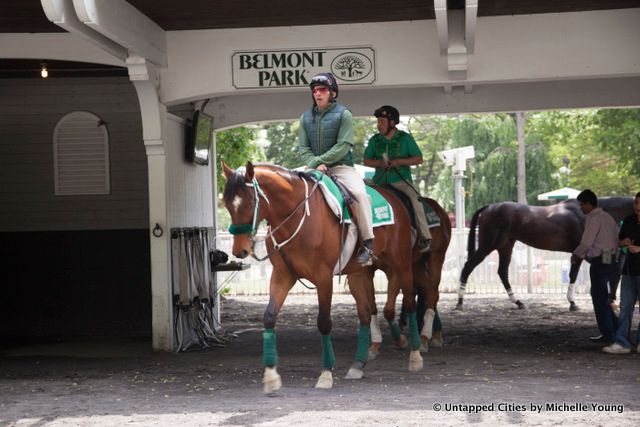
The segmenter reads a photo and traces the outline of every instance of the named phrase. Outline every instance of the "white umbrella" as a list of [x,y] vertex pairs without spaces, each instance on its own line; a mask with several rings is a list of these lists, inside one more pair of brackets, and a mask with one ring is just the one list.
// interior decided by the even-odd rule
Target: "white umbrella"
[[580,191],[569,187],[565,187],[560,189],[544,193],[537,196],[537,199],[541,201],[548,201],[553,200],[557,201],[560,200],[564,200],[576,198]]

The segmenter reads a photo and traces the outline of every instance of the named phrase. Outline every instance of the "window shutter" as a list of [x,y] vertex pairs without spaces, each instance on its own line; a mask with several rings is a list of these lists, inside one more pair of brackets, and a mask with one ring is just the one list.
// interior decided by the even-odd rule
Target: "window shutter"
[[100,118],[91,113],[83,111],[77,111],[65,115],[57,124],[54,133],[54,153],[55,195],[62,195],[110,194],[109,160],[109,143],[106,125]]

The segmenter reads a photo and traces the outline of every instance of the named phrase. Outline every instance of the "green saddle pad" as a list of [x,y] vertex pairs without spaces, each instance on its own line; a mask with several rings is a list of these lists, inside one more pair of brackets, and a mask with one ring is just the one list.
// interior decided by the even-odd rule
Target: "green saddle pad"
[[[325,188],[324,194],[326,198],[330,197],[334,200],[328,200],[330,205],[339,206],[339,213],[335,214],[344,222],[350,223],[351,219],[349,211],[344,208],[345,202],[339,189],[330,177],[316,170],[304,172],[320,180],[320,185]],[[366,185],[366,190],[371,199],[372,218],[374,227],[386,225],[394,223],[394,217],[392,208],[384,197],[376,190]]]
[[428,204],[425,200],[422,200],[421,203],[423,207],[426,218],[429,228],[440,226],[440,220],[437,214],[431,206],[432,205]]

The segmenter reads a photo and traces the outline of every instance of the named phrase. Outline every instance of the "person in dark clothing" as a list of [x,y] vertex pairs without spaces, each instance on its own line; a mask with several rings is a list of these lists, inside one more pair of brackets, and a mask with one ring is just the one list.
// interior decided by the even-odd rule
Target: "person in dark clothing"
[[[622,271],[622,276],[620,298],[620,313],[618,319],[618,327],[615,336],[615,343],[602,348],[603,352],[614,354],[625,354],[630,353],[632,345],[630,341],[633,313],[636,303],[640,297],[640,192],[635,195],[634,205],[635,213],[627,217],[623,221],[619,236],[619,244],[626,255]],[[640,352],[640,325],[636,334],[637,351]]]

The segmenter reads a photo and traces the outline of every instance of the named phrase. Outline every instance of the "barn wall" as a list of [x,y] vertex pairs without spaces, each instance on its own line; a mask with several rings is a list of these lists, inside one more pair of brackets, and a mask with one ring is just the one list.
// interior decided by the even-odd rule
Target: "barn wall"
[[[12,337],[110,335],[151,335],[150,259],[149,250],[147,161],[143,143],[138,101],[133,87],[127,78],[57,78],[44,79],[0,79],[0,251],[3,267],[0,271],[0,290],[6,303],[0,313],[0,335]],[[107,195],[75,196],[55,196],[54,191],[53,135],[57,121],[66,114],[76,110],[90,111],[106,122],[109,135],[111,192]]]

